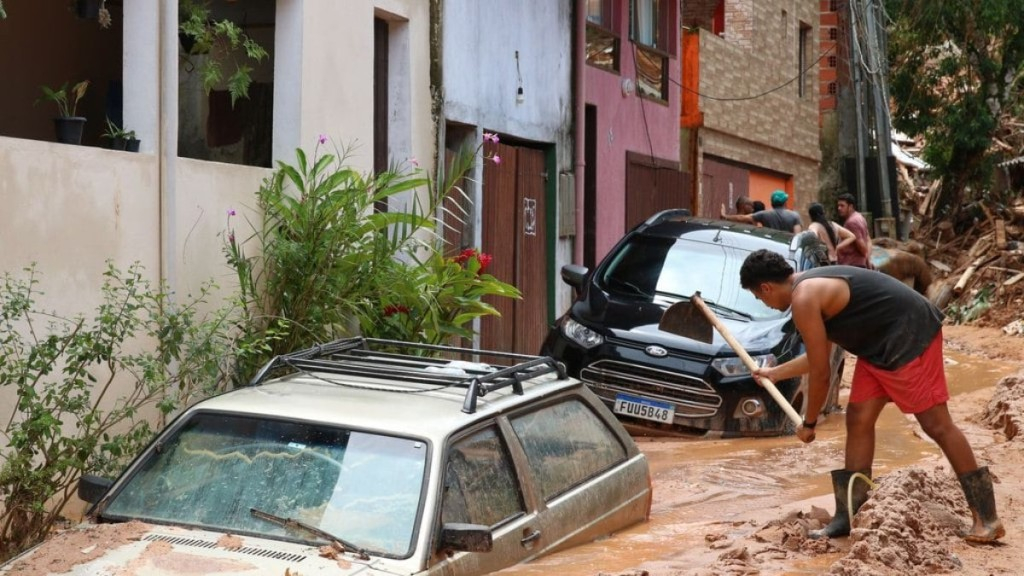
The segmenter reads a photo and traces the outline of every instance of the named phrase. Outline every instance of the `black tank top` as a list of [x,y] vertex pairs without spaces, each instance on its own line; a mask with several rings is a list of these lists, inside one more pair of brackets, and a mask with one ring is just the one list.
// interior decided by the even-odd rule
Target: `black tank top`
[[848,266],[829,266],[809,270],[798,275],[794,283],[794,288],[803,280],[811,278],[841,278],[849,284],[850,302],[838,314],[825,320],[825,327],[828,338],[857,357],[885,370],[896,370],[923,354],[941,328],[943,315],[930,301],[903,283],[884,273]]

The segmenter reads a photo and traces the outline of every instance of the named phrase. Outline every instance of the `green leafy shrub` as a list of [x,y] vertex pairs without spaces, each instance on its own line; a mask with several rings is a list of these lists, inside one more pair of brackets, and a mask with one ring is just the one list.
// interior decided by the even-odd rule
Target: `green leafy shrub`
[[[473,318],[498,312],[479,298],[488,295],[519,297],[517,289],[481,273],[479,257],[458,263],[443,258],[436,215],[444,212],[443,201],[449,195],[463,193],[456,185],[472,166],[481,147],[467,149],[454,156],[440,187],[416,169],[404,172],[394,168],[374,176],[364,176],[347,165],[343,151],[323,152],[327,139],[321,135],[311,160],[302,149],[297,150],[295,165],[282,162],[260,190],[258,208],[264,219],[258,226],[249,221],[250,235],[239,239],[233,226],[234,211],[229,212],[225,248],[226,259],[239,277],[240,301],[247,323],[241,332],[265,347],[241,359],[238,376],[249,377],[272,356],[355,334],[376,337],[392,337],[415,341],[438,342],[450,336],[468,336],[473,333],[465,327]],[[377,203],[406,198],[405,210],[375,211]],[[408,318],[401,319],[390,306],[409,310]]]
[[[155,423],[183,406],[223,389],[228,381],[231,344],[227,308],[202,320],[196,310],[213,286],[206,286],[198,298],[186,304],[174,304],[167,288],[152,289],[137,263],[124,272],[108,263],[100,303],[90,319],[83,316],[68,318],[36,308],[39,280],[34,266],[26,269],[24,278],[5,273],[0,284],[0,389],[15,388],[18,400],[11,413],[0,414],[0,501],[0,562],[44,538],[70,499],[83,472],[115,477],[152,437]],[[124,396],[112,397],[115,389],[129,390]]]

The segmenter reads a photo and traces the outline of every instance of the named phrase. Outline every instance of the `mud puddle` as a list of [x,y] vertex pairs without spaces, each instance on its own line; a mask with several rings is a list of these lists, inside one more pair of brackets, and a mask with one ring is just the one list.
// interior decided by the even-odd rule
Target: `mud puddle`
[[[732,544],[754,533],[767,522],[782,517],[794,502],[809,500],[831,513],[832,492],[828,471],[841,466],[845,434],[842,414],[836,414],[819,423],[817,438],[811,445],[803,445],[794,437],[741,439],[637,438],[639,446],[649,459],[654,481],[654,501],[650,521],[607,538],[501,571],[506,575],[544,575],[585,576],[601,574],[642,574],[634,568],[641,565],[653,576],[663,574],[700,574],[702,567],[713,565]],[[933,458],[942,458],[937,446],[917,431],[916,421],[891,405],[884,410],[878,422],[875,467],[875,477]],[[947,350],[946,373],[954,408],[958,397],[993,386],[1002,377],[1017,373],[1022,366],[1015,362],[986,360]],[[848,551],[841,540],[837,545],[803,561],[796,561],[781,574],[821,574]],[[846,372],[847,387],[853,370],[851,361]],[[841,399],[845,405],[848,389],[844,389]],[[777,552],[784,558],[785,549]]]

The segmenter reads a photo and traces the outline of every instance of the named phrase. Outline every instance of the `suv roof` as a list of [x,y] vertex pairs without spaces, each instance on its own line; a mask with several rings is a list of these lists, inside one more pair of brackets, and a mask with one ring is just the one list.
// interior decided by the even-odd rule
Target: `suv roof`
[[[754,250],[762,247],[778,251],[779,243],[788,245],[791,252],[798,249],[801,235],[769,228],[698,217],[693,217],[670,210],[658,213],[636,227],[632,232],[651,236],[671,238],[685,237],[700,241],[712,241],[724,231],[733,234],[741,234],[750,238],[743,241],[744,245]],[[764,246],[759,245],[762,241]]]
[[[563,366],[550,358],[488,351],[488,361],[510,360],[510,365],[492,373],[488,364],[472,363],[460,358],[478,355],[480,351],[454,347],[428,345],[355,337],[274,358],[254,377],[249,386],[202,402],[195,408],[262,414],[377,429],[386,421],[388,430],[415,436],[441,438],[465,424],[580,385],[578,380],[566,377]],[[429,351],[461,359],[414,356]]]

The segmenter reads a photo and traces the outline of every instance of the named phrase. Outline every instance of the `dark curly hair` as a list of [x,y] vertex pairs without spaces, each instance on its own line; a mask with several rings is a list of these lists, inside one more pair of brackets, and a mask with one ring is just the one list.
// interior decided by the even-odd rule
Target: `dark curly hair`
[[757,286],[763,282],[782,283],[794,273],[793,269],[781,254],[765,249],[760,249],[747,256],[740,270],[740,280],[742,288],[749,289]]

